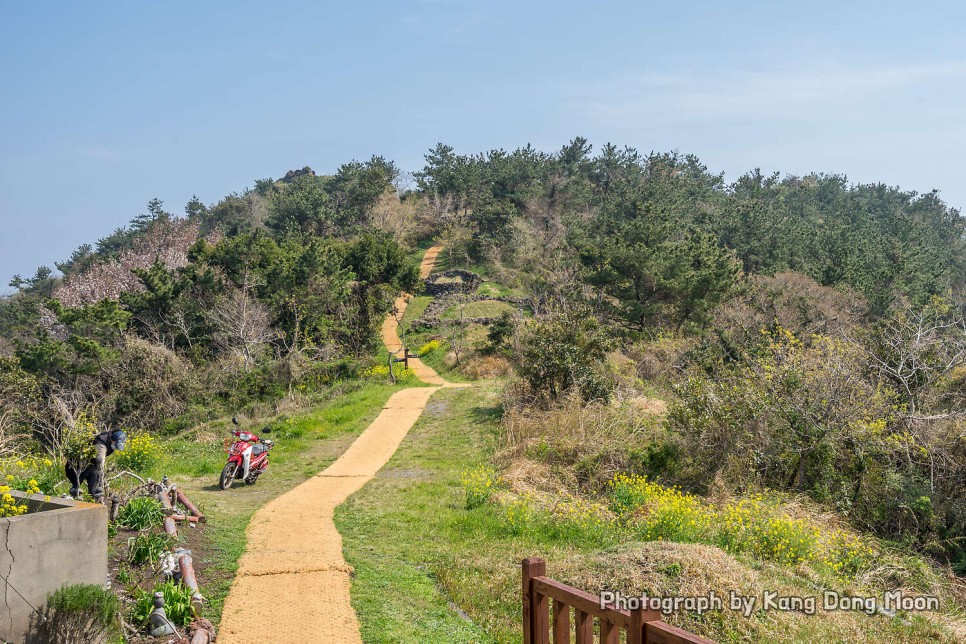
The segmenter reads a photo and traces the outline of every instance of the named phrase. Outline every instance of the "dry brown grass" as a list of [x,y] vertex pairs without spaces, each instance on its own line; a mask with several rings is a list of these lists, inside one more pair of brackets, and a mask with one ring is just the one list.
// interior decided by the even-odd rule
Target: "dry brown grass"
[[505,357],[494,355],[474,354],[464,361],[459,370],[462,374],[471,379],[477,379],[494,378],[504,376],[508,374],[512,367],[509,361]]
[[598,489],[617,472],[633,469],[632,461],[634,452],[654,442],[667,440],[659,415],[662,401],[651,399],[641,409],[641,403],[612,405],[599,403],[584,404],[577,396],[569,397],[550,410],[540,410],[514,403],[510,388],[503,423],[502,450],[500,458],[508,469],[532,467],[532,463],[540,463],[550,468],[553,478],[573,489]]
[[817,596],[818,611],[814,617],[798,612],[771,611],[756,613],[749,620],[730,610],[705,614],[703,619],[682,610],[664,619],[670,623],[709,637],[721,637],[726,634],[729,641],[764,642],[952,642],[963,641],[964,622],[954,615],[926,613],[927,620],[903,618],[871,617],[856,611],[825,611],[821,609],[821,589],[795,570],[768,563],[752,566],[714,546],[663,542],[629,544],[619,552],[607,551],[548,563],[548,573],[551,577],[595,594],[603,590],[617,590],[629,596],[645,593],[651,596],[705,596],[711,591],[727,600],[731,591],[747,596],[756,596],[760,605],[763,592],[769,590],[787,596]]

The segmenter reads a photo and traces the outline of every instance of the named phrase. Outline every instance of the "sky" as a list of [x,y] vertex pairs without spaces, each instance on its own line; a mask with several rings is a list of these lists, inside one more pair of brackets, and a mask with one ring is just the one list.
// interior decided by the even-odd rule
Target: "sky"
[[423,155],[439,141],[466,153],[527,145],[551,152],[581,135],[599,147],[608,141],[647,152],[677,150],[695,155],[730,181],[755,168],[785,174],[840,173],[854,182],[880,182],[923,193],[935,189],[953,207],[966,207],[961,155],[966,145],[966,53],[961,48],[966,3],[938,0],[921,7],[911,2],[721,2],[429,0],[255,3],[242,1],[34,3],[0,0],[0,291],[15,272],[27,276],[129,222],[155,196],[177,213],[194,194],[206,203],[305,165],[329,174],[346,161],[382,154],[408,172],[422,168]]

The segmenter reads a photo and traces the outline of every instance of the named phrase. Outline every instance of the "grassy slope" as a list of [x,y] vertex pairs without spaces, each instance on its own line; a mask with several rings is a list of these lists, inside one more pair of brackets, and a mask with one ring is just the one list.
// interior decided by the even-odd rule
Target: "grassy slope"
[[400,323],[400,330],[403,332],[408,331],[413,321],[419,318],[423,314],[433,298],[432,296],[423,295],[412,298],[409,302]]
[[220,618],[222,605],[246,544],[245,531],[251,516],[259,507],[323,469],[338,457],[351,442],[377,415],[391,394],[403,387],[373,382],[345,384],[345,391],[334,390],[328,400],[317,407],[291,416],[285,433],[273,436],[277,446],[272,450],[270,470],[253,487],[237,483],[229,492],[217,489],[217,479],[226,459],[222,446],[223,439],[228,436],[228,422],[198,430],[164,444],[170,458],[151,475],[158,479],[163,472],[179,485],[207,516],[209,522],[202,528],[204,535],[195,557],[200,560],[200,583],[210,603],[205,615],[217,625]]
[[[351,594],[366,642],[519,642],[519,560],[535,554],[546,558],[552,576],[592,592],[605,588],[621,589],[628,594],[646,591],[663,595],[705,594],[711,588],[725,597],[729,589],[760,596],[763,589],[774,589],[786,595],[813,595],[820,591],[793,568],[729,555],[716,548],[697,544],[611,542],[535,529],[510,530],[499,509],[492,504],[472,510],[465,510],[461,474],[489,461],[496,443],[500,413],[498,390],[490,383],[477,388],[439,391],[389,464],[363,489],[337,510],[335,521],[343,536],[346,559],[356,570]],[[676,615],[668,620],[722,641],[803,642],[826,641],[880,642],[956,641],[942,619],[868,617],[860,613],[821,613],[812,618],[796,613],[758,612],[749,620],[728,611],[703,616]],[[468,615],[461,618],[456,606]]]

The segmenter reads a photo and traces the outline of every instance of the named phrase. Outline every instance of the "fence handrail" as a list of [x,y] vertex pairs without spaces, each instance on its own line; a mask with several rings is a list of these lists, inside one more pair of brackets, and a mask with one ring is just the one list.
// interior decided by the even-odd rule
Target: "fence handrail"
[[546,576],[546,562],[537,556],[522,560],[522,608],[524,644],[550,644],[552,635],[553,644],[571,644],[571,609],[573,609],[573,631],[576,635],[576,644],[593,644],[594,620],[598,621],[601,644],[618,644],[621,630],[626,633],[626,644],[715,644],[712,641],[663,622],[660,611],[640,608],[629,610],[614,608],[602,608],[598,598],[588,593],[552,579]]
[[592,616],[610,621],[615,626],[627,628],[631,625],[631,614],[628,610],[612,608],[600,608],[599,599],[588,593],[561,583],[544,576],[532,579],[534,589],[540,593]]

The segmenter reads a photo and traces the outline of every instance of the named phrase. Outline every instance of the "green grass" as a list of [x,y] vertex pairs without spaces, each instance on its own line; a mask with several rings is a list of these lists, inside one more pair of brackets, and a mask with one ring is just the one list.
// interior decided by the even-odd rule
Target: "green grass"
[[400,323],[400,332],[408,331],[413,321],[419,318],[425,311],[428,306],[432,301],[434,297],[426,295],[427,296],[418,296],[411,299],[408,304]]
[[[498,317],[505,312],[513,313],[517,308],[505,302],[494,300],[483,300],[466,303],[463,309],[463,316],[467,318],[494,318]],[[454,305],[443,312],[441,319],[459,319],[460,315],[460,305]]]
[[[478,625],[461,617],[453,608],[436,575],[438,560],[441,555],[459,548],[460,543],[450,525],[463,505],[458,492],[461,470],[484,462],[492,444],[492,433],[459,431],[483,399],[479,392],[470,390],[438,392],[397,453],[377,477],[336,511],[336,524],[343,536],[345,556],[356,572],[352,590],[352,601],[361,621],[363,640],[367,642],[494,642]],[[443,426],[453,427],[455,431],[442,431]],[[490,410],[483,416],[493,419]],[[493,430],[492,419],[487,426]]]
[[[285,435],[280,435],[272,452],[270,469],[253,487],[238,483],[228,491],[218,490],[217,478],[226,460],[222,441],[229,436],[230,421],[224,420],[165,443],[168,459],[148,474],[157,479],[166,473],[207,516],[208,522],[198,529],[204,531],[201,546],[196,549],[195,556],[204,572],[199,573],[199,582],[208,601],[205,616],[215,624],[219,622],[224,601],[246,544],[245,531],[253,513],[264,504],[325,468],[339,456],[355,437],[371,423],[392,394],[407,385],[394,386],[373,381],[359,381],[342,385],[329,392],[329,399],[310,410],[290,415],[285,421]],[[260,432],[263,424],[250,426],[253,431]]]
[[[437,372],[445,379],[452,382],[468,383],[474,381],[460,372],[455,364],[451,365],[447,363],[446,358],[447,354],[451,352],[449,345],[445,340],[441,340],[441,345],[440,347],[421,356],[421,360]],[[431,334],[417,337],[426,338],[416,346],[420,346],[434,336]],[[472,334],[473,328],[481,329],[485,327],[472,324],[467,333]]]
[[511,296],[513,293],[511,289],[499,283],[491,281],[485,281],[476,289],[476,294],[494,297],[504,297]]

